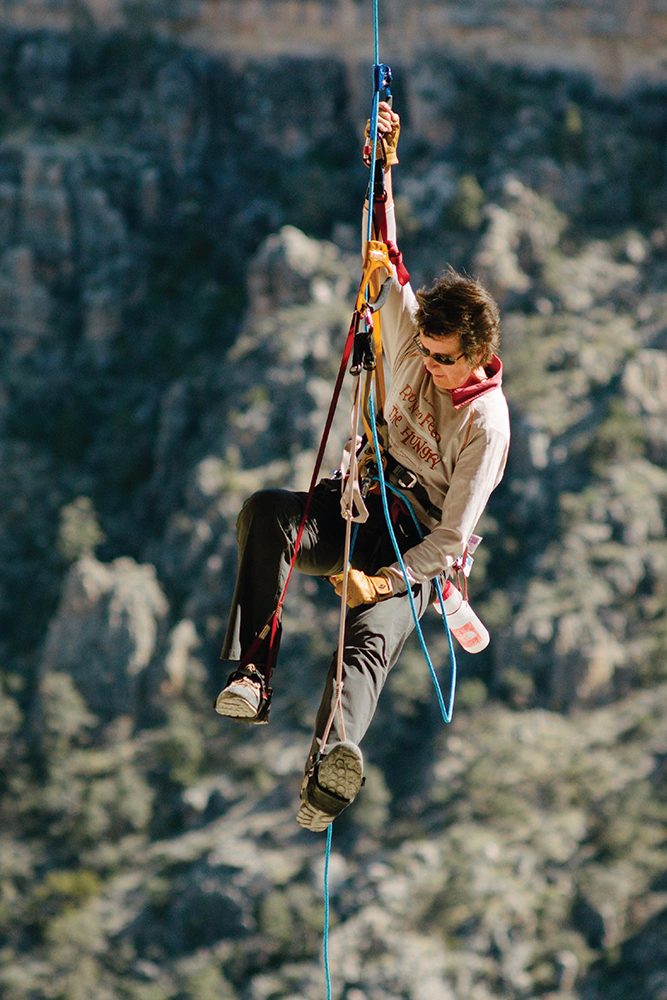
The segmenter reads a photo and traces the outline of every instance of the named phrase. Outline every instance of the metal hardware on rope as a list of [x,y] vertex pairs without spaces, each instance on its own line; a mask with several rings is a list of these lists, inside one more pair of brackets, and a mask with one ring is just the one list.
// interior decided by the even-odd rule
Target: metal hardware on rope
[[391,69],[388,65],[376,63],[373,68],[374,92],[378,92],[385,90],[387,97],[391,97],[390,87],[392,80],[392,73]]
[[[393,101],[390,87],[392,80],[392,72],[390,67],[384,64],[377,64],[373,67],[374,93],[378,95],[378,104],[380,94],[384,90],[384,100],[391,108]],[[384,163],[378,161],[376,156],[376,161],[374,169],[371,165],[370,182],[373,193],[373,199],[377,201],[386,201],[386,194],[384,172]],[[376,135],[382,146],[382,154],[385,158],[385,150],[384,139],[377,135],[377,128]]]
[[365,330],[357,334],[354,345],[353,362],[349,372],[354,376],[358,376],[363,368],[368,371],[374,370],[376,366],[376,362],[373,348],[372,337],[373,327],[372,318],[366,318],[365,326]]
[[371,303],[368,291],[369,282],[375,273],[384,268],[391,279],[392,271],[391,262],[386,244],[382,241],[368,239],[364,249],[363,272],[355,305],[355,312],[362,314],[367,310],[373,312],[379,310],[384,301],[378,304],[378,299]]

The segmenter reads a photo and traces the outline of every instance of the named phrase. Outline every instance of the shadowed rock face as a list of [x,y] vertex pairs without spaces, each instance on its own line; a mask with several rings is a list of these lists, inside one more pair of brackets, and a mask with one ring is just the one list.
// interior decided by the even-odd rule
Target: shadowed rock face
[[[87,35],[5,34],[0,107],[0,331],[3,371],[0,389],[0,760],[0,950],[0,993],[10,999],[261,1000],[321,997],[322,842],[299,831],[293,820],[314,712],[337,633],[337,608],[326,582],[296,577],[288,596],[271,725],[261,730],[232,726],[211,713],[210,698],[221,682],[217,659],[235,575],[235,519],[245,496],[264,486],[307,486],[358,282],[357,233],[365,176],[357,157],[355,105],[340,64],[302,60],[236,65],[131,30],[102,36],[83,23]],[[334,906],[331,951],[336,991],[347,1000],[482,1000],[660,995],[665,858],[665,447],[662,416],[667,398],[664,195],[665,98],[648,92],[617,102],[601,100],[585,82],[424,57],[411,75],[397,189],[402,248],[417,287],[449,263],[482,273],[503,303],[503,359],[514,434],[507,475],[488,508],[471,582],[472,601],[494,637],[488,652],[463,660],[455,721],[443,732],[420,651],[409,643],[392,674],[364,748],[369,780],[357,803],[336,822],[331,878]],[[446,674],[447,638],[430,614],[424,626],[437,668]],[[342,404],[324,469],[337,467],[349,423]]]
[[595,967],[588,980],[584,983],[581,996],[587,1000],[595,1000],[599,997],[608,997],[612,1000],[630,995],[645,1000],[661,995],[665,988],[665,945],[667,925],[667,913],[663,911],[650,919],[644,928],[622,946],[619,963],[605,962]]

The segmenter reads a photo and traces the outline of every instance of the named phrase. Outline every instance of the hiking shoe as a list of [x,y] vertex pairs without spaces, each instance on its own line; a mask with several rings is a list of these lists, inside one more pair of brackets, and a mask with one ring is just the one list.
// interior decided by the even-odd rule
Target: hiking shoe
[[363,759],[360,749],[353,743],[348,741],[336,745],[320,761],[315,761],[304,779],[301,792],[302,803],[296,818],[298,824],[313,832],[320,832],[326,829],[333,821],[354,799],[363,783]]
[[214,701],[214,709],[218,714],[242,721],[260,723],[268,721],[268,710],[270,702],[270,692],[265,695],[263,677],[254,664],[247,664],[239,668],[231,674],[225,686]]

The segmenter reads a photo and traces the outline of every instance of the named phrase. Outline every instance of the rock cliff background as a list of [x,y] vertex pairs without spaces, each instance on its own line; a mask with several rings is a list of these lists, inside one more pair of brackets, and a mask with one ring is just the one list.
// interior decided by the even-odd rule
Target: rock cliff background
[[[222,679],[217,661],[235,572],[234,520],[245,496],[263,485],[303,486],[309,477],[358,278],[357,231],[365,178],[358,156],[363,73],[335,59],[284,57],[242,62],[180,45],[137,18],[104,32],[80,6],[67,30],[14,26],[0,32],[0,497],[0,792],[0,992],[10,1000],[315,1000],[324,994],[321,961],[323,838],[302,833],[293,821],[312,719],[336,633],[336,605],[326,584],[298,578],[291,588],[271,725],[257,731],[214,716],[209,704]],[[667,539],[667,292],[666,92],[654,83],[611,97],[591,78],[426,53],[397,73],[396,102],[406,108],[397,186],[402,248],[417,286],[451,263],[483,275],[504,304],[503,351],[514,436],[509,469],[485,516],[472,581],[475,606],[494,634],[487,654],[465,658],[454,723],[444,729],[419,650],[410,645],[391,678],[367,741],[368,785],[334,830],[332,959],[335,993],[344,1000],[661,999],[667,998]],[[446,646],[434,617],[427,633],[438,664],[446,672]],[[341,413],[327,463],[334,468],[347,423]]]

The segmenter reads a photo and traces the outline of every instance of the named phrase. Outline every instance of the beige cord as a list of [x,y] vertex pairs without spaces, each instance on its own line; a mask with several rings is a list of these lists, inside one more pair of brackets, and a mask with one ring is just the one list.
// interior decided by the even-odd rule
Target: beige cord
[[324,732],[319,742],[320,752],[325,747],[333,724],[334,716],[338,715],[341,739],[346,740],[342,708],[343,674],[343,662],[349,570],[352,529],[352,524],[354,520],[365,521],[368,515],[365,509],[355,518],[354,513],[355,498],[359,491],[357,482],[358,470],[356,443],[361,407],[360,378],[358,374],[355,379],[354,401],[352,411],[350,461],[346,491],[347,495],[345,502],[341,504],[342,514],[346,521],[341,601],[337,655],[336,676],[333,686],[331,711]]

